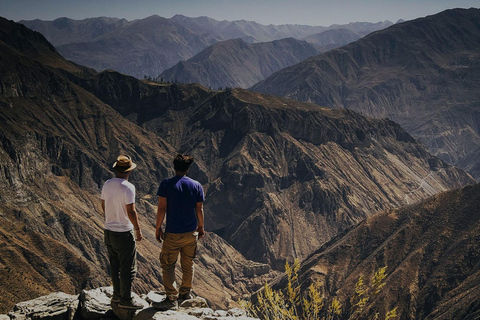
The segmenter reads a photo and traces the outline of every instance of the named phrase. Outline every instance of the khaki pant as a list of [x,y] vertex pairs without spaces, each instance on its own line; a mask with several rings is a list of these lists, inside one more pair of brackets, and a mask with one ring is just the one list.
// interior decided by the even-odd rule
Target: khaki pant
[[[192,287],[192,283],[194,272],[193,260],[196,255],[198,235],[198,232],[194,231],[191,232],[178,234],[170,233],[166,233],[165,236],[162,249],[160,256],[160,262],[162,269],[164,286],[167,296],[171,299],[176,299],[180,293],[180,295],[190,293]],[[178,292],[175,286],[175,267],[179,252],[181,257],[182,281],[179,291]]]

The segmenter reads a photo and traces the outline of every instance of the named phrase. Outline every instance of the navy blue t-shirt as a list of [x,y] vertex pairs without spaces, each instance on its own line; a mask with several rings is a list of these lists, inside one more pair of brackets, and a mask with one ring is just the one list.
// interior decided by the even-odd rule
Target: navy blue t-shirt
[[166,232],[173,233],[183,233],[196,230],[198,225],[195,208],[197,202],[204,202],[204,194],[203,189],[200,183],[186,176],[176,176],[170,179],[163,180],[160,185],[157,194],[159,196],[167,198],[166,225]]

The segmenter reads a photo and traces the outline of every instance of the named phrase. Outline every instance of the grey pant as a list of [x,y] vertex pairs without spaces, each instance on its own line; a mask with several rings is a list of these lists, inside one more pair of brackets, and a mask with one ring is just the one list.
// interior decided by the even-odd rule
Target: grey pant
[[127,302],[131,300],[131,287],[137,271],[136,256],[136,244],[133,231],[121,232],[116,232],[108,230],[104,230],[105,239],[105,243],[107,247],[112,281],[115,298],[119,298],[123,302]]

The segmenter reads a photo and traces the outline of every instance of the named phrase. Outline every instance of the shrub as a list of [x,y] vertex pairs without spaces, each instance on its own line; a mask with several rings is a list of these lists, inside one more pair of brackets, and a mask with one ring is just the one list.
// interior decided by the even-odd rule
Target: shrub
[[[369,284],[365,284],[363,276],[360,276],[356,284],[354,292],[352,296],[349,300],[349,310],[342,310],[342,304],[336,296],[330,297],[326,297],[322,292],[322,283],[317,281],[310,284],[305,293],[301,294],[298,273],[300,266],[300,260],[296,259],[291,267],[287,262],[285,266],[285,273],[287,277],[287,285],[284,291],[272,289],[270,285],[266,283],[258,294],[258,300],[255,305],[248,301],[239,301],[243,308],[252,316],[267,320],[314,320],[321,319],[325,320],[344,319],[359,319],[368,304],[374,296],[379,294],[385,285],[386,273],[386,267],[381,268],[376,271]],[[386,313],[384,319],[389,320],[397,318],[397,307]],[[379,313],[376,313],[374,319],[380,319]]]

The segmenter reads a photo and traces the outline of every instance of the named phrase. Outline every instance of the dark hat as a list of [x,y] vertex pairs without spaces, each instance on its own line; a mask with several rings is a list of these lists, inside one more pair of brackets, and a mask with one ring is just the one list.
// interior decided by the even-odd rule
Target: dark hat
[[113,165],[113,169],[117,172],[127,172],[131,171],[137,167],[138,166],[134,163],[133,163],[130,157],[126,155],[122,155],[118,156],[117,160]]

